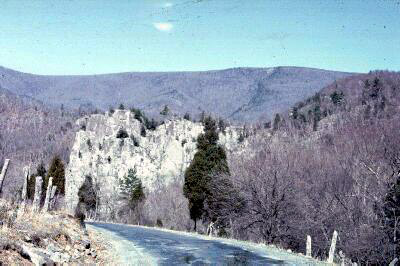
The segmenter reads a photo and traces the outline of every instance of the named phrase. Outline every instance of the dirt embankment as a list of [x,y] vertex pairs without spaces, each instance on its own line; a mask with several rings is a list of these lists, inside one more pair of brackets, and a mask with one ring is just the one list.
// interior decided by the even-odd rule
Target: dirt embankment
[[33,213],[28,207],[23,213],[15,207],[3,201],[0,201],[0,265],[51,265],[64,263],[71,264],[106,264],[110,263],[111,256],[106,245],[99,235],[88,231],[80,225],[79,221],[70,215],[60,212],[38,213]]

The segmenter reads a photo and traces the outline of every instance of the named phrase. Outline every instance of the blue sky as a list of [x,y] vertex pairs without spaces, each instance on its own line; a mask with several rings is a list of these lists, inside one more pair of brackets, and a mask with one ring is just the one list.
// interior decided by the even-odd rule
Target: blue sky
[[365,72],[376,69],[400,70],[400,0],[359,1],[311,0],[306,1],[228,0],[136,0],[101,1],[69,0],[46,1],[2,0],[0,10],[0,65],[22,71],[39,74],[86,74],[137,71],[185,71],[219,69],[238,67],[302,66],[344,71]]

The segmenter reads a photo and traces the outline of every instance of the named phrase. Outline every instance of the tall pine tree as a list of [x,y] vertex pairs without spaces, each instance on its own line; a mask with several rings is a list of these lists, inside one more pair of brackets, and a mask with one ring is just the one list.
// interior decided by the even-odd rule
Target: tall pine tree
[[43,183],[45,191],[47,188],[48,183],[50,177],[53,177],[53,186],[57,186],[58,195],[59,194],[64,195],[65,193],[65,170],[64,165],[61,159],[57,154],[52,160],[46,177]]
[[204,133],[200,134],[197,139],[197,151],[191,163],[185,172],[185,181],[183,189],[185,197],[189,199],[189,205],[190,217],[195,223],[194,230],[196,230],[198,220],[202,218],[205,213],[204,204],[207,199],[212,196],[211,194],[209,185],[211,180],[211,176],[220,173],[228,173],[229,171],[226,159],[226,154],[222,146],[218,145],[218,135],[216,122],[209,115],[203,119]]
[[121,188],[122,199],[127,201],[128,205],[128,207],[132,210],[134,210],[139,202],[141,202],[145,197],[141,180],[136,176],[136,169],[129,169],[127,175],[123,178],[119,180],[120,190]]

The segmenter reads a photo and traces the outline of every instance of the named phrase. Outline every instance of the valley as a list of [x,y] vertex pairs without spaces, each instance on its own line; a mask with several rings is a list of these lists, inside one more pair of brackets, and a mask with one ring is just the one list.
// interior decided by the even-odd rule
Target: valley
[[[71,122],[66,131],[56,129],[52,144],[37,148],[34,141],[26,142],[23,149],[40,150],[53,154],[54,147],[65,152],[62,156],[65,163],[65,195],[59,195],[57,205],[72,215],[79,209],[91,220],[137,224],[183,231],[195,231],[209,234],[210,226],[218,226],[211,235],[264,243],[304,253],[305,235],[311,235],[313,257],[326,258],[332,231],[338,231],[340,238],[337,249],[344,253],[346,261],[357,259],[362,261],[379,260],[382,249],[390,255],[392,243],[384,236],[391,233],[391,225],[382,223],[383,219],[391,219],[387,211],[392,186],[396,187],[398,168],[398,156],[399,94],[400,76],[397,72],[378,71],[367,74],[360,74],[337,80],[308,98],[300,99],[290,108],[261,123],[245,124],[232,123],[229,119],[214,119],[205,114],[196,121],[187,114],[183,117],[168,109],[160,108],[160,113],[153,121],[137,108],[129,109],[122,105],[102,113],[90,113],[56,110],[35,100],[25,99],[3,90],[3,99],[13,99],[15,104],[6,105],[10,102],[5,100],[1,110],[16,113],[6,118],[18,120],[21,132],[28,132],[26,126],[35,121],[24,116],[40,118],[31,132],[51,132],[55,120],[63,126]],[[196,191],[199,179],[189,180],[196,163],[202,163],[197,156],[213,146],[223,148],[221,165],[207,177],[207,194],[203,194],[203,205],[194,210],[192,191]],[[19,194],[12,188],[18,188],[22,181],[19,165],[25,166],[29,162],[36,166],[48,157],[11,157],[11,166],[4,185],[3,196],[10,199]],[[373,237],[377,243],[369,241],[369,253],[364,256],[358,253],[364,246],[347,235],[351,232],[357,232],[359,241]],[[19,132],[3,126],[2,137],[11,140],[10,132]],[[216,158],[210,161],[205,156],[206,170],[221,159]],[[222,171],[225,159],[230,173]],[[205,147],[202,141],[211,141]],[[2,152],[4,157],[12,153]],[[196,211],[201,216],[193,216]],[[379,225],[381,230],[373,230]],[[13,150],[19,153],[19,147]]]

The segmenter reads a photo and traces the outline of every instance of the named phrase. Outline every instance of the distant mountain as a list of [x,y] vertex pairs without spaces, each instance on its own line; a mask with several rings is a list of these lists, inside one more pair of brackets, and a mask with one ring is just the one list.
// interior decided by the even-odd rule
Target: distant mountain
[[312,95],[335,80],[349,76],[351,73],[296,67],[254,68],[238,68],[214,71],[194,72],[140,72],[79,76],[48,76],[28,74],[0,67],[0,86],[20,96],[30,97],[56,107],[63,105],[67,108],[107,109],[111,106],[115,107],[121,103],[127,106],[134,106],[142,109],[150,115],[157,115],[164,105],[168,105],[172,111],[181,114],[188,112],[193,116],[205,111],[232,121],[255,121],[261,118],[271,118],[274,113],[286,110],[295,103]]

